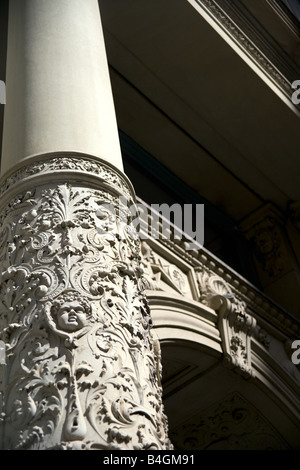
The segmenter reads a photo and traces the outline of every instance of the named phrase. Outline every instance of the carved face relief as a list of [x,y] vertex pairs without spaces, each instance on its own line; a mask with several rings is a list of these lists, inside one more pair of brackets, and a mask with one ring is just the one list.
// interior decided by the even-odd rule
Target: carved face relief
[[64,330],[71,331],[75,331],[82,328],[86,325],[87,321],[86,314],[83,309],[79,302],[74,302],[72,303],[67,303],[62,306],[57,313],[57,323],[60,328]]
[[113,211],[108,209],[103,206],[101,206],[96,212],[95,214],[98,220],[97,229],[98,233],[101,234],[105,234],[113,232],[115,228],[115,216],[113,215]]
[[257,248],[260,253],[265,256],[272,255],[275,250],[276,249],[278,244],[275,243],[269,230],[262,230],[255,239],[256,245]]
[[56,324],[58,329],[63,331],[72,332],[77,331],[88,325],[90,315],[90,311],[88,305],[84,302],[79,300],[74,296],[65,296],[55,302],[51,309],[51,315]]

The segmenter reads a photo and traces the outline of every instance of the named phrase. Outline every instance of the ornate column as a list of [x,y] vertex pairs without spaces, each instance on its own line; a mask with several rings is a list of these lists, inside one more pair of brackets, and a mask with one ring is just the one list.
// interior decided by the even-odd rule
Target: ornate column
[[7,74],[6,81],[7,88],[0,193],[0,338],[2,349],[0,365],[1,444],[3,449],[166,449],[171,447],[166,435],[166,423],[161,401],[159,346],[150,336],[151,316],[143,290],[144,285],[140,259],[140,243],[133,223],[135,195],[131,184],[122,171],[122,163],[97,0],[10,0]]

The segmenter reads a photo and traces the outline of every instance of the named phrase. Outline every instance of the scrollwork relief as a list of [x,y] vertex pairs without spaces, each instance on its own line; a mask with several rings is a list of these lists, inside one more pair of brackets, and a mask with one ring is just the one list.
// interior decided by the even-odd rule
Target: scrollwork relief
[[218,326],[221,336],[223,352],[223,359],[224,365],[235,370],[240,373],[246,378],[251,378],[253,375],[253,370],[251,364],[251,338],[254,334],[256,327],[256,321],[253,316],[247,313],[247,306],[242,300],[238,299],[227,282],[219,276],[210,273],[204,270],[198,270],[198,279],[199,289],[201,294],[200,301],[215,310],[218,314]]
[[150,333],[151,317],[143,291],[143,286],[139,239],[130,227],[130,218],[126,218],[126,204],[120,209],[117,194],[67,183],[63,184],[51,184],[22,193],[14,198],[1,212],[0,255],[1,262],[0,285],[0,310],[1,326],[0,339],[5,342],[7,358],[6,375],[7,393],[4,398],[5,418],[3,422],[5,438],[4,449],[67,449],[71,448],[128,449],[160,449],[171,448],[166,432],[166,420],[162,408],[158,355]]

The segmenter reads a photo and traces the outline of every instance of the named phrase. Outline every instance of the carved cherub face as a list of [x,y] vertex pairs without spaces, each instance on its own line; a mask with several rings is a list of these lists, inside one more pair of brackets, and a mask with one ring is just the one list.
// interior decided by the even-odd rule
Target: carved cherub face
[[60,308],[57,313],[57,323],[60,328],[69,331],[75,331],[84,327],[87,323],[87,317],[86,313],[83,309],[79,302],[74,302],[63,304]]
[[262,230],[256,238],[256,244],[257,248],[262,254],[266,255],[270,254],[274,251],[275,245],[274,240],[269,230]]
[[103,234],[105,234],[113,231],[114,229],[115,218],[114,214],[112,210],[110,210],[103,205],[96,211],[96,215],[98,219],[97,229],[98,233]]
[[59,329],[72,332],[81,329],[88,324],[90,313],[89,306],[75,298],[70,297],[70,298],[61,299],[60,302],[55,303],[52,308],[52,315]]

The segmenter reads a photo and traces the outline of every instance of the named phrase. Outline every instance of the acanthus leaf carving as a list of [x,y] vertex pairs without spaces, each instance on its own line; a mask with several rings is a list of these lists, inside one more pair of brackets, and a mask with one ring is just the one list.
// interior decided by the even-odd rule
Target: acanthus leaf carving
[[223,361],[225,366],[233,369],[240,373],[247,379],[253,377],[254,372],[251,363],[251,339],[256,329],[256,321],[254,317],[247,312],[247,307],[244,301],[238,299],[231,289],[228,283],[219,276],[210,274],[204,270],[198,273],[198,278],[201,295],[200,300],[218,313],[218,326],[221,336],[223,352]]
[[[18,194],[3,209],[0,216],[2,221],[0,255],[1,262],[0,287],[1,340],[5,341],[7,352],[6,383],[9,391],[4,400],[6,417],[4,421],[5,437],[4,448],[15,449],[86,448],[121,449],[159,449],[172,448],[166,433],[166,419],[163,413],[156,353],[150,331],[151,317],[145,296],[141,288],[140,243],[130,224],[130,213],[127,217],[126,197],[120,209],[119,196],[102,189],[96,189],[69,183],[52,183]],[[118,175],[115,182],[121,182]]]

